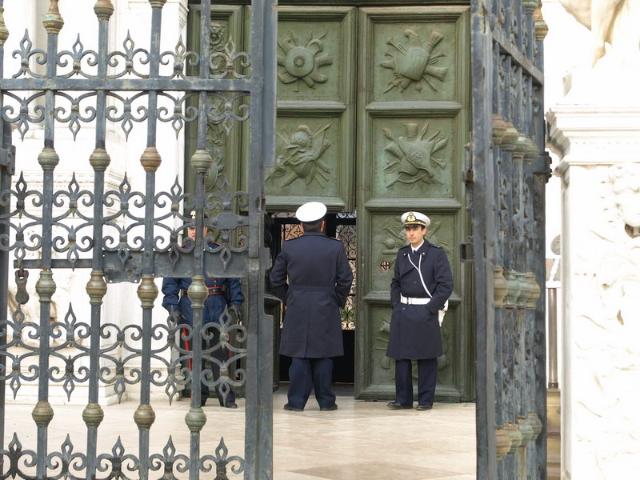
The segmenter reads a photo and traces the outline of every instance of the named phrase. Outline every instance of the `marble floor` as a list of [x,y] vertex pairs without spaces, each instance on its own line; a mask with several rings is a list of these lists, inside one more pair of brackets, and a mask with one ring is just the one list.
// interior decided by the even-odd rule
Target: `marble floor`
[[[419,412],[415,410],[389,411],[384,402],[360,402],[345,394],[338,397],[339,410],[332,412],[320,412],[315,401],[310,401],[305,412],[289,412],[282,409],[287,396],[281,391],[274,395],[274,480],[388,480],[392,479],[415,480],[469,480],[475,478],[475,408],[473,404],[436,404],[431,411]],[[238,410],[221,409],[211,399],[205,410],[208,420],[203,430],[201,454],[214,453],[222,434],[230,455],[242,455],[244,424],[243,401]],[[160,453],[170,435],[178,452],[188,453],[188,434],[184,421],[188,406],[187,401],[179,401],[170,406],[165,402],[154,402],[156,420],[151,430],[151,451]],[[105,407],[105,418],[100,428],[98,452],[110,452],[119,435],[127,452],[137,453],[137,429],[131,416],[137,405],[133,402]],[[67,432],[74,444],[81,449],[86,441],[86,432],[81,416],[82,407],[55,407],[55,416],[49,428],[49,445],[59,450]],[[23,448],[35,448],[35,426],[30,414],[32,405],[7,405],[6,432],[18,432]],[[229,479],[241,477],[230,475]]]

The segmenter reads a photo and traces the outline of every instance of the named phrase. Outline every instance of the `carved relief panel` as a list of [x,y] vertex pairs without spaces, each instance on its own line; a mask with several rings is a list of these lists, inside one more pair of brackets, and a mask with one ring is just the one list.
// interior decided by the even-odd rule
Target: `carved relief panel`
[[460,11],[442,9],[437,19],[427,16],[421,7],[405,7],[396,9],[395,15],[381,9],[362,9],[360,27],[368,49],[366,69],[363,73],[371,80],[372,89],[367,90],[367,102],[408,101],[455,101],[465,94],[458,90],[461,71],[465,57],[464,43],[467,39],[461,38]]
[[456,174],[454,162],[460,155],[456,132],[461,126],[455,118],[389,118],[382,116],[371,119],[370,126],[373,157],[371,194],[373,198],[393,197],[398,198],[452,198],[455,193],[455,179],[459,178]]
[[266,175],[267,206],[271,209],[292,209],[308,199],[321,200],[334,210],[351,210],[353,206],[354,143],[352,133],[355,128],[353,105],[355,49],[354,9],[337,7],[280,7],[279,12],[279,26],[277,48],[278,107],[276,164]]
[[[236,188],[240,180],[240,162],[236,159],[240,158],[242,130],[238,123],[231,121],[231,117],[224,114],[226,108],[241,116],[246,108],[241,97],[211,95],[212,108],[209,114],[207,137],[208,150],[214,160],[205,179],[206,189],[211,190],[225,181]],[[228,78],[232,75],[240,74],[246,70],[247,59],[242,57],[234,58],[235,53],[245,50],[243,35],[243,15],[245,8],[238,6],[214,6],[212,10],[210,44],[211,52],[219,54],[212,57],[210,71],[212,75]],[[193,169],[188,166],[196,145],[197,126],[192,122],[187,125],[186,131],[185,184],[186,191],[194,191],[195,178]],[[200,16],[198,8],[189,18],[188,37],[189,50],[198,52],[200,33]],[[186,101],[187,107],[193,107],[197,105],[195,97]]]

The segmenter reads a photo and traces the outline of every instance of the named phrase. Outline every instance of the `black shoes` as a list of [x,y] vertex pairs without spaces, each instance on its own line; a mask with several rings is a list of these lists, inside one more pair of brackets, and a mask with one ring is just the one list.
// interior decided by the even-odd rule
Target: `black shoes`
[[[237,409],[238,407],[237,403],[234,401],[229,401],[228,400],[226,404],[223,404],[219,399],[219,403],[221,407],[223,407],[233,409]],[[203,393],[201,397],[200,407],[204,407],[205,406],[208,399],[208,393]]]
[[284,410],[298,412],[300,412],[304,410],[303,408],[299,408],[291,406],[288,403],[284,405]]
[[416,406],[416,410],[422,411],[423,410],[431,410],[433,406],[432,404],[419,404]]
[[320,407],[320,410],[323,411],[334,411],[338,409],[338,405],[334,403],[333,405],[326,407]]
[[395,401],[392,401],[387,403],[387,407],[393,410],[408,409],[413,409],[412,405],[403,405]]

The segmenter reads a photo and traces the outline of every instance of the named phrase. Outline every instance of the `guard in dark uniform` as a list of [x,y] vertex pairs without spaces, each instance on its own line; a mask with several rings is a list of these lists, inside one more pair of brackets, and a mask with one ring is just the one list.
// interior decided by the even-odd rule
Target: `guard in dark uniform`
[[292,361],[289,371],[290,385],[288,392],[288,402],[284,408],[293,411],[303,411],[313,387],[321,411],[337,410],[332,384],[333,357],[343,356],[340,308],[344,307],[351,287],[353,276],[344,247],[339,240],[327,237],[323,232],[326,206],[319,202],[310,202],[300,206],[295,215],[302,223],[304,235],[296,239],[286,241],[274,264],[270,276],[272,291],[286,304],[286,309],[280,347],[280,354],[291,357]]
[[391,286],[392,317],[387,355],[395,360],[396,400],[388,403],[388,407],[394,409],[409,409],[413,407],[412,361],[417,361],[418,369],[418,410],[427,410],[432,408],[436,386],[437,358],[443,353],[439,321],[439,311],[443,309],[453,289],[452,272],[445,252],[439,247],[424,240],[430,220],[427,216],[418,212],[408,212],[400,216],[410,245],[400,248],[396,258]]
[[[208,296],[204,302],[203,315],[203,326],[210,322],[219,323],[226,306],[231,315],[239,322],[241,318],[241,306],[244,300],[240,281],[236,279],[224,278],[206,278],[205,283],[208,290]],[[162,292],[164,296],[162,304],[170,313],[177,316],[179,324],[192,325],[193,317],[191,302],[188,296],[188,289],[191,284],[191,278],[164,278],[162,285]],[[235,399],[235,394],[232,389],[224,396],[221,387],[216,392],[220,405],[229,408],[238,408]],[[203,350],[219,343],[219,333],[218,329],[212,329],[212,339],[203,340]],[[228,352],[224,349],[220,348],[213,351],[211,355],[223,363],[228,357]],[[201,403],[204,407],[209,395],[209,387],[201,382]],[[207,366],[203,360],[203,369],[208,367],[212,370],[214,379],[219,378],[219,367],[215,362]],[[188,234],[191,239],[195,240],[195,228],[188,228]],[[186,349],[190,349],[190,345],[184,345]],[[207,233],[205,228],[205,239]],[[196,212],[192,212],[193,217]]]

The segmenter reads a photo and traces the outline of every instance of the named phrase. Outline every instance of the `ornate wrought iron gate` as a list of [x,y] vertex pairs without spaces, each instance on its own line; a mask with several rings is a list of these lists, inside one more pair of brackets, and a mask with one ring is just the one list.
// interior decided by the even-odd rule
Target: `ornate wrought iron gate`
[[[3,77],[4,44],[9,34],[2,19],[3,5],[0,1],[0,102],[2,135],[0,157],[0,478],[110,478],[175,478],[188,473],[189,478],[227,479],[227,475],[244,473],[244,479],[270,479],[272,472],[272,320],[263,314],[264,272],[268,256],[263,246],[264,189],[263,169],[273,161],[274,137],[276,0],[253,0],[250,53],[236,52],[231,44],[223,53],[210,51],[210,3],[202,2],[200,52],[187,52],[181,39],[173,52],[160,52],[162,11],[166,0],[150,0],[152,24],[149,50],[136,46],[128,36],[123,51],[108,51],[109,22],[114,10],[111,0],[96,0],[94,10],[99,22],[97,51],[85,49],[79,38],[70,51],[58,49],[58,35],[64,24],[56,0],[51,0],[42,24],[47,32],[47,50],[34,48],[27,31],[14,55],[22,63],[12,79]],[[200,381],[225,389],[246,384],[245,457],[228,455],[223,439],[213,455],[200,452],[200,432],[207,420],[200,405]],[[227,191],[223,182],[211,195],[205,192],[204,181],[213,159],[207,149],[207,124],[212,121],[228,128],[235,122],[249,119],[251,134],[248,193]],[[140,403],[133,418],[139,429],[139,449],[136,455],[117,444],[110,454],[97,451],[98,429],[105,415],[98,401],[99,384],[113,385],[120,396],[132,384],[140,384]],[[163,190],[156,188],[156,172],[162,160],[156,144],[158,122],[169,122],[177,133],[187,121],[197,123],[197,149],[190,162],[197,174],[195,194],[185,194],[179,182]],[[139,160],[145,172],[145,191],[134,191],[126,176],[117,190],[105,189],[105,175],[110,163],[106,134],[107,122],[119,123],[127,135],[136,122],[147,124],[147,147]],[[150,452],[149,437],[156,416],[150,401],[151,385],[162,386],[172,399],[181,385],[191,384],[192,402],[185,421],[190,433],[190,452],[178,453],[169,438],[163,453]],[[66,189],[54,190],[56,166],[72,159],[59,158],[55,145],[55,123],[67,123],[75,137],[82,124],[95,123],[95,147],[89,159],[94,172],[93,189],[83,191],[74,177]],[[60,449],[47,443],[47,429],[55,413],[49,401],[49,386],[61,383],[69,395],[77,383],[88,383],[88,400],[82,416],[87,428],[86,450],[79,451],[69,440]],[[205,277],[246,277],[249,316],[246,325],[236,325],[226,311],[218,324],[203,324],[203,303],[207,293]],[[51,301],[56,288],[52,271],[66,267],[92,270],[86,289],[91,306],[90,322],[77,319],[71,307],[63,320],[51,322]],[[5,385],[17,391],[25,380],[38,382],[38,401],[31,414],[37,426],[37,445],[28,448],[17,432],[5,446]],[[188,293],[194,308],[193,326],[181,331],[174,318],[152,319],[152,309],[159,295],[154,279],[162,277],[193,277]],[[42,185],[28,185],[21,174],[14,183],[14,151],[11,145],[11,127],[23,135],[36,123],[44,124],[44,147],[37,159],[42,169]],[[142,309],[142,326],[103,323],[101,311],[108,282],[135,282]],[[30,301],[26,288],[29,269],[38,269],[39,322],[26,322],[22,308]],[[7,319],[9,261],[12,256],[16,270],[16,305]],[[223,347],[232,352],[227,361],[218,361],[220,377],[201,367],[201,357],[216,363],[213,352]],[[204,226],[220,234],[215,246],[203,238]],[[246,368],[230,375],[230,366],[245,356]],[[203,349],[200,340],[219,334],[219,342]],[[181,349],[178,336],[192,341],[193,353]],[[196,227],[196,241],[181,240],[189,227]],[[198,76],[185,75],[188,63],[197,67]],[[72,347],[76,354],[65,358],[59,349]],[[192,372],[179,366],[186,359],[192,359]],[[178,350],[178,357],[167,361],[166,353]],[[37,364],[25,371],[23,366],[32,359]],[[153,366],[152,361],[163,365],[165,373]],[[196,219],[182,213],[196,210]],[[198,106],[184,108],[192,98]],[[15,163],[17,174],[21,167],[19,159]],[[23,342],[26,333],[32,342]],[[105,339],[115,340],[105,347]]]
[[546,479],[545,390],[545,308],[539,292],[544,282],[545,237],[544,190],[549,168],[544,150],[542,47],[544,31],[538,0],[472,0],[472,86],[473,126],[470,152],[472,164],[467,179],[472,191],[475,300],[477,363],[477,391],[478,479]]

